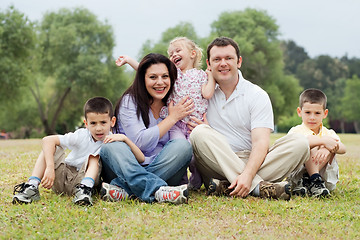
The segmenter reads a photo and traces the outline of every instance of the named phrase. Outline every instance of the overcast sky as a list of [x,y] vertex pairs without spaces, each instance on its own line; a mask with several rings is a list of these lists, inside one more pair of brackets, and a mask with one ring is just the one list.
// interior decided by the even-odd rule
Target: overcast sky
[[335,57],[341,57],[346,54],[350,57],[360,58],[360,0],[303,0],[299,1],[283,0],[162,0],[131,0],[127,1],[115,0],[62,0],[58,1],[46,0],[0,0],[0,7],[2,12],[12,4],[18,10],[22,12],[32,20],[41,20],[44,13],[51,11],[56,11],[61,8],[85,7],[97,16],[100,21],[107,20],[114,30],[116,44],[113,57],[124,54],[136,57],[143,43],[149,39],[155,42],[159,40],[161,33],[181,22],[188,22],[192,23],[197,34],[201,37],[209,36],[210,26],[213,21],[217,20],[220,14],[225,11],[243,10],[248,7],[266,11],[272,17],[276,20],[281,34],[280,39],[289,40],[294,40],[299,46],[304,47],[308,54],[312,57],[325,54]]

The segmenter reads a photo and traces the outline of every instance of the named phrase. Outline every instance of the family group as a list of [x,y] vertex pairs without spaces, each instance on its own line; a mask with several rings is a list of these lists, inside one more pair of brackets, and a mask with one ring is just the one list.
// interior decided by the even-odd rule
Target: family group
[[[269,96],[263,89],[244,78],[240,70],[243,60],[237,43],[229,37],[218,37],[207,46],[206,71],[200,70],[202,50],[189,38],[179,37],[171,41],[168,48],[168,57],[154,53],[147,54],[139,63],[128,56],[121,56],[115,61],[119,67],[128,64],[137,71],[132,84],[119,99],[114,109],[108,98],[95,97],[88,100],[84,105],[85,127],[64,135],[51,135],[43,138],[42,149],[28,181],[14,187],[13,203],[30,203],[40,199],[39,185],[60,194],[63,193],[74,196],[73,203],[81,205],[92,205],[94,189],[99,189],[100,198],[106,201],[120,201],[135,198],[145,202],[168,202],[176,204],[187,203],[190,191],[197,191],[204,185],[207,195],[222,195],[244,198],[249,195],[264,198],[289,200],[292,195],[323,197],[329,196],[339,179],[339,168],[334,155],[345,153],[346,149],[335,132],[323,126],[322,121],[328,114],[326,95],[318,89],[307,89],[301,93],[297,112],[303,123],[292,128],[287,135],[277,140],[270,148],[270,134],[274,129],[273,110]],[[65,148],[71,151],[66,157]]]

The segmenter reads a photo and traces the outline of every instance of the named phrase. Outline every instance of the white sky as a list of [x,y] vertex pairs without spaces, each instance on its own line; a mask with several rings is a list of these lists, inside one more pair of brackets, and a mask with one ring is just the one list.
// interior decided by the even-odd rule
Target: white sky
[[22,12],[32,20],[41,20],[44,13],[51,11],[56,11],[61,8],[85,7],[97,16],[99,20],[103,21],[107,20],[114,30],[116,45],[114,51],[114,57],[122,54],[137,57],[142,44],[149,39],[155,42],[159,40],[161,33],[181,22],[188,22],[192,23],[198,36],[205,37],[210,33],[210,26],[213,21],[217,20],[220,14],[225,11],[243,10],[248,7],[267,11],[269,15],[275,19],[280,28],[280,39],[289,40],[294,40],[299,46],[304,47],[308,54],[312,57],[324,54],[334,57],[341,57],[346,54],[350,57],[360,58],[360,0],[304,0],[300,1],[282,0],[161,0],[130,0],[126,1],[118,0],[62,0],[58,1],[46,0],[0,0],[0,10],[4,11],[12,4],[18,10]]

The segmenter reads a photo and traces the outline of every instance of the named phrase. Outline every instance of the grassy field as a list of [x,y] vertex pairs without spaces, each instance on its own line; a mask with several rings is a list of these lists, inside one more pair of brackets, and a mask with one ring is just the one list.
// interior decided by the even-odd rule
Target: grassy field
[[[40,188],[41,200],[33,204],[25,205],[15,205],[11,204],[14,185],[26,181],[30,174],[36,159],[41,149],[41,140],[14,140],[0,141],[0,234],[0,239],[157,239],[335,239],[360,239],[360,193],[359,189],[360,167],[360,135],[339,135],[347,148],[347,154],[337,156],[340,167],[340,181],[337,188],[329,199],[293,198],[289,201],[274,201],[248,197],[244,199],[239,199],[224,197],[206,197],[203,191],[199,193],[192,193],[187,205],[156,204],[147,204],[135,201],[130,201],[118,203],[104,202],[95,197],[94,207],[82,207],[73,205],[70,197],[56,195],[50,191]],[[273,140],[282,135],[272,135]]]

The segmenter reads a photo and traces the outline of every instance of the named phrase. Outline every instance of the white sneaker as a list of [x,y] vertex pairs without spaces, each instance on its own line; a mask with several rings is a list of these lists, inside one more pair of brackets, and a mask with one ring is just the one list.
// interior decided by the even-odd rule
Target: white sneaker
[[128,199],[129,195],[125,190],[117,186],[108,184],[109,183],[102,183],[102,187],[100,191],[100,195],[102,200],[114,202],[119,201],[123,201],[127,199]]
[[187,185],[188,184],[184,184],[184,185],[174,187],[170,186],[163,186],[158,189],[155,193],[155,197],[156,201],[161,202],[169,202],[175,204],[187,203],[188,192]]

